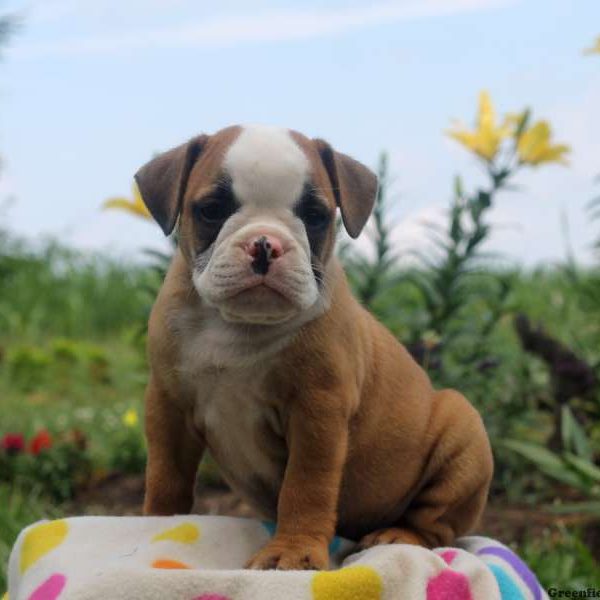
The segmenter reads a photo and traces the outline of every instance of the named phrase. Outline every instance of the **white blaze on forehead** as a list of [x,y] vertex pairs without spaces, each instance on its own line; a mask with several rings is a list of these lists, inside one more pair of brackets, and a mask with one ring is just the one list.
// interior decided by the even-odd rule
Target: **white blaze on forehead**
[[309,162],[305,154],[291,136],[287,129],[263,126],[246,126],[227,151],[223,165],[231,178],[234,192],[238,200],[244,205],[253,205],[268,208],[291,207],[300,197],[309,172]]

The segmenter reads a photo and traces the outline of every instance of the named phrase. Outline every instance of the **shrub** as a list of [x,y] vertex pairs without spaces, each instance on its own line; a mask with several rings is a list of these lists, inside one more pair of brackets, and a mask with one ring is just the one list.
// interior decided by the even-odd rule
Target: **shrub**
[[117,471],[134,474],[144,473],[146,461],[146,449],[143,434],[141,429],[137,412],[133,409],[129,409],[122,417],[122,426],[111,435],[110,444],[109,467]]
[[31,391],[41,386],[47,378],[49,368],[51,364],[51,359],[47,352],[37,347],[28,345],[15,347],[8,355],[7,362],[10,377],[15,386],[24,391]]
[[16,444],[17,439],[24,437],[17,434],[8,434],[3,437],[2,444],[4,450],[0,450],[0,482],[17,485],[24,490],[38,490],[48,498],[60,503],[73,498],[77,490],[86,485],[91,474],[91,463],[85,445],[81,443],[81,435],[71,436],[71,440],[54,443],[49,433],[45,430],[40,430],[27,446]]

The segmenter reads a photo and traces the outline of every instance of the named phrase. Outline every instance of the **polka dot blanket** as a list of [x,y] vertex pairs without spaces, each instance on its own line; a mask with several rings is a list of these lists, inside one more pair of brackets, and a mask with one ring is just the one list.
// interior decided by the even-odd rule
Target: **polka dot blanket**
[[203,516],[177,516],[173,517],[82,517],[36,523],[21,533],[12,551],[9,563],[9,589],[5,598],[13,600],[298,600],[540,600],[548,598],[532,572],[511,550],[492,539],[471,536],[458,539],[452,548],[427,549],[408,545],[386,545],[353,554],[351,542],[337,538],[331,544],[331,569],[327,571],[255,571],[242,569],[245,561],[273,535],[274,525],[250,519]]

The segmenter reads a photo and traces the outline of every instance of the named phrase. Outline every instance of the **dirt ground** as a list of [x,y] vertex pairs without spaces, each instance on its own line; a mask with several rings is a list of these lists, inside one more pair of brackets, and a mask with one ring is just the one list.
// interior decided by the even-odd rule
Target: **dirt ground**
[[[600,521],[587,515],[577,514],[561,516],[527,506],[504,506],[498,503],[491,503],[486,510],[476,533],[494,538],[506,544],[519,543],[526,539],[533,539],[547,531],[552,535],[559,536],[562,527],[582,526],[585,539],[596,559],[600,561]],[[76,514],[117,515],[140,515],[144,492],[144,476],[111,473],[101,479],[77,496],[69,512]],[[193,511],[195,514],[252,517],[257,516],[256,512],[227,487],[210,487],[198,490]]]

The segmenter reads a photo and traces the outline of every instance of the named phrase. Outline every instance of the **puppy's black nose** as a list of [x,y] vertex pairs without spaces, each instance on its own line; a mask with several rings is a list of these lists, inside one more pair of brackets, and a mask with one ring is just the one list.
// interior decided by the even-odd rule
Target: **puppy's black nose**
[[271,262],[280,256],[283,252],[281,242],[277,239],[271,236],[262,235],[258,238],[253,240],[249,245],[248,252],[253,258],[251,265],[254,272],[263,275],[267,274]]
[[254,272],[259,274],[264,275],[268,272],[272,250],[271,245],[265,236],[262,236],[253,242],[254,259],[251,265]]

